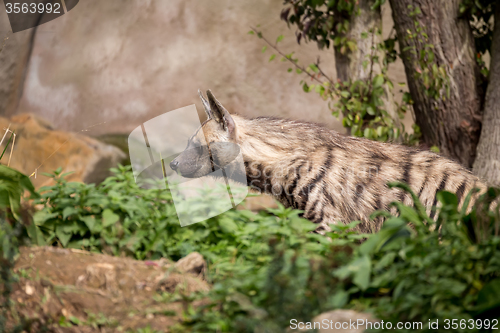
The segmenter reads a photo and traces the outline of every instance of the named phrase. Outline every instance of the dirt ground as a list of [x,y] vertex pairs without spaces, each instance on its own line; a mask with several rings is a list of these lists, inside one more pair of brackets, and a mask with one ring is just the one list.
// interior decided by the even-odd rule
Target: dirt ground
[[10,325],[22,318],[35,321],[33,332],[37,330],[37,325],[44,324],[53,332],[126,332],[132,329],[143,328],[148,326],[152,329],[168,332],[168,329],[180,321],[184,304],[180,295],[186,295],[194,291],[206,291],[210,287],[203,279],[206,265],[200,254],[192,253],[176,263],[163,259],[156,261],[141,261],[76,250],[51,247],[21,248],[21,254],[15,265],[15,272],[19,277],[19,282],[14,285],[14,290],[11,296],[14,305],[9,318]]

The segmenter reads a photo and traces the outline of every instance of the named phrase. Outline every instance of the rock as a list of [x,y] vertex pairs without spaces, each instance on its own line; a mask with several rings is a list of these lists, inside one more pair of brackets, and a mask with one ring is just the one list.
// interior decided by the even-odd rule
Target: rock
[[203,272],[206,265],[205,261],[200,253],[197,252],[193,252],[176,262],[175,267],[180,271],[184,272],[198,275]]
[[[96,183],[105,179],[109,174],[109,168],[114,167],[125,159],[125,154],[116,147],[102,143],[94,139],[78,133],[71,133],[54,130],[50,124],[44,120],[31,114],[20,114],[9,119],[0,117],[0,132],[3,137],[4,129],[11,125],[11,130],[16,131],[16,138],[10,166],[30,176],[37,169],[37,177],[30,177],[36,187],[52,184],[50,179],[41,173],[50,173],[60,167],[66,172],[74,172],[67,177],[67,181],[76,181],[90,183]],[[10,146],[2,159],[1,164],[7,164],[10,152]],[[6,143],[7,139],[3,143],[2,150]]]
[[165,277],[158,279],[155,289],[158,292],[163,292],[174,293],[176,290],[185,294],[190,294],[194,292],[205,292],[209,290],[209,285],[204,281],[197,278],[193,276],[174,273],[167,273]]
[[107,291],[115,292],[115,294],[118,289],[117,284],[117,274],[115,266],[111,264],[107,263],[94,263],[87,266],[86,269],[85,275],[80,275],[77,279],[75,286],[85,286],[98,289],[103,289]]
[[[351,310],[345,310],[341,309],[323,313],[315,317],[312,321],[313,325],[317,322],[318,333],[360,333],[364,332],[366,328],[366,324],[361,324],[361,320],[365,323],[368,321],[374,323],[378,321],[369,314],[365,313],[361,313]],[[360,326],[356,325],[358,320],[360,320]],[[303,332],[307,331],[306,329],[297,331]],[[370,328],[369,324],[367,328]],[[330,326],[327,328],[324,326]]]

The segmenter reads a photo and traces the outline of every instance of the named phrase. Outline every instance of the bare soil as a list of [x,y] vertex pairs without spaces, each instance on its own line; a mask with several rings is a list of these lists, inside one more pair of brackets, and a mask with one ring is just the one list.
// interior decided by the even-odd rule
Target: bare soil
[[193,253],[176,263],[163,259],[156,261],[140,261],[77,250],[48,247],[23,247],[14,269],[20,280],[13,286],[11,297],[13,305],[9,315],[9,324],[18,323],[22,318],[35,323],[30,331],[36,332],[44,325],[52,332],[123,332],[148,326],[152,329],[168,332],[169,328],[179,322],[184,308],[181,295],[186,295],[194,291],[206,291],[210,287],[203,278],[205,264],[200,254]]

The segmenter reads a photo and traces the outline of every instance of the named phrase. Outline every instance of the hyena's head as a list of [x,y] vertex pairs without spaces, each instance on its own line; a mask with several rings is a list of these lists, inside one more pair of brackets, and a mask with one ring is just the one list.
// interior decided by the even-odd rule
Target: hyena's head
[[208,118],[189,139],[186,149],[170,163],[170,168],[182,176],[188,178],[196,178],[204,176],[223,167],[232,162],[239,153],[239,147],[236,141],[236,126],[234,121],[230,114],[214,96],[209,89],[207,92],[208,102],[200,91],[198,91]]

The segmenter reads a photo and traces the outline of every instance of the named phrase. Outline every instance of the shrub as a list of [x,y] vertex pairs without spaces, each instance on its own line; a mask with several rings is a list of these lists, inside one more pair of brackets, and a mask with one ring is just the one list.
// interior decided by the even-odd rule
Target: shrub
[[[22,245],[27,239],[27,233],[36,238],[36,228],[31,222],[30,213],[27,208],[21,205],[21,199],[25,191],[29,191],[31,199],[38,196],[28,177],[19,172],[4,165],[0,165],[0,290],[1,294],[0,301],[0,332],[6,332],[6,320],[8,312],[11,306],[10,293],[11,295],[13,285],[17,280],[12,271],[16,259],[19,253],[19,245]],[[13,332],[29,328],[32,323],[21,321],[18,326],[12,327]]]
[[[326,237],[311,233],[316,225],[299,217],[300,211],[278,207],[258,214],[242,210],[232,210],[203,222],[181,228],[169,192],[164,190],[145,190],[136,185],[129,167],[113,169],[114,175],[98,186],[66,182],[59,170],[52,175],[57,184],[43,189],[39,203],[45,207],[35,215],[35,221],[47,243],[131,256],[140,259],[166,257],[176,260],[193,251],[199,251],[208,261],[207,279],[214,285],[208,293],[196,295],[175,294],[187,305],[184,321],[174,329],[180,332],[283,332],[290,324],[290,320],[307,321],[324,311],[346,308],[370,312],[376,317],[394,325],[400,321],[422,322],[424,331],[436,331],[427,326],[429,320],[439,320],[439,331],[445,331],[445,320],[458,319],[456,331],[473,331],[479,328],[471,320],[497,318],[500,308],[500,226],[499,207],[489,205],[498,195],[498,191],[492,188],[478,200],[478,204],[468,213],[466,208],[459,211],[456,195],[446,192],[438,193],[441,206],[436,223],[430,219],[415,195],[404,184],[390,184],[408,190],[415,200],[412,208],[396,202],[397,217],[385,212],[376,212],[373,217],[384,214],[386,221],[379,233],[367,235],[356,234],[352,229],[358,222],[336,226]],[[205,305],[195,309],[190,303],[202,297]]]
[[[223,279],[217,282],[208,294],[211,303],[204,308],[193,310],[178,330],[190,332],[271,332],[284,331],[290,324],[291,318],[306,322],[323,311],[342,308],[349,308],[373,313],[375,317],[391,323],[393,330],[398,322],[422,322],[424,331],[437,331],[428,327],[429,320],[439,321],[439,331],[469,332],[478,330],[479,320],[488,319],[490,328],[499,319],[500,307],[500,240],[498,236],[499,216],[498,207],[488,211],[489,204],[499,193],[492,189],[479,200],[478,206],[466,215],[465,208],[459,213],[456,195],[443,191],[437,196],[442,205],[436,224],[430,219],[414,194],[414,208],[393,202],[399,212],[398,217],[381,212],[374,215],[386,215],[387,219],[381,231],[372,235],[363,235],[368,239],[360,244],[358,240],[360,236],[348,231],[356,222],[348,226],[337,226],[329,236],[333,239],[330,244],[321,243],[297,242],[293,247],[277,235],[270,234],[268,252],[262,254],[271,256],[270,264],[243,272],[237,266]],[[482,238],[477,237],[476,226],[483,224]],[[411,191],[403,184],[391,184]],[[295,234],[298,239],[306,234]]]

